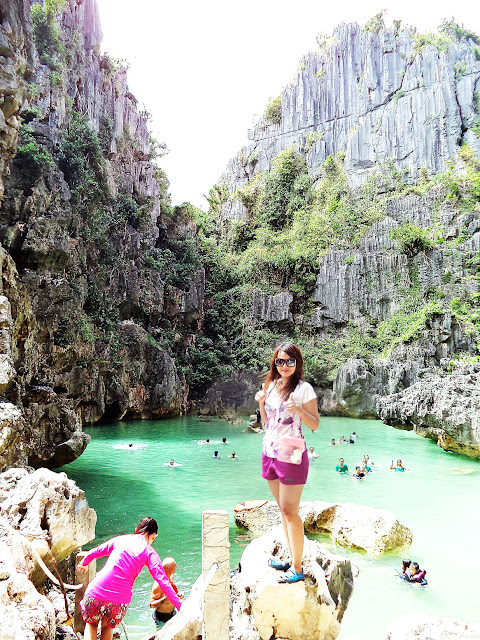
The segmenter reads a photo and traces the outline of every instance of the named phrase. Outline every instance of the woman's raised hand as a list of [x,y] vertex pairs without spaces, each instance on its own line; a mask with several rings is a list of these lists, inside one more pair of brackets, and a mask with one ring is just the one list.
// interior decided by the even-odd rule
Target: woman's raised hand
[[293,393],[291,393],[288,399],[285,403],[285,407],[288,411],[292,412],[296,412],[298,410],[299,406],[295,401],[293,397]]
[[258,391],[255,396],[255,401],[259,402],[259,404],[265,404],[266,397],[265,393],[266,392],[262,389]]

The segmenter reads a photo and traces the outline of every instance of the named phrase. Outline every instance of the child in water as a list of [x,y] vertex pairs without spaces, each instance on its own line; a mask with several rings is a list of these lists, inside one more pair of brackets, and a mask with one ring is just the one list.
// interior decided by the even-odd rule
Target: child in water
[[427,585],[428,583],[425,577],[426,575],[426,570],[421,570],[418,563],[407,560],[403,560],[402,565],[401,572],[399,577],[411,583],[415,583],[419,584],[423,586]]

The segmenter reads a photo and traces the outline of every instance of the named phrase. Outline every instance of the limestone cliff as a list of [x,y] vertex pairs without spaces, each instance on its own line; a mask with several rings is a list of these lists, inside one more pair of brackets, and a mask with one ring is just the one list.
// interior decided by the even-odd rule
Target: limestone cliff
[[44,1],[30,5],[29,0],[14,0],[1,6],[0,16],[0,225],[2,293],[1,393],[22,412],[24,439],[18,438],[18,428],[11,428],[0,459],[6,464],[19,463],[55,467],[77,458],[88,442],[81,425],[103,419],[140,418],[178,414],[184,406],[188,388],[173,356],[188,362],[193,335],[202,316],[204,274],[195,252],[195,229],[190,217],[181,208],[172,215],[166,175],[152,163],[159,146],[147,130],[148,114],[139,113],[135,97],[128,90],[126,69],[121,63],[101,54],[101,30],[95,0]]
[[[249,133],[251,144],[243,149],[230,161],[222,179],[233,193],[260,172],[269,169],[275,156],[290,145],[304,151],[309,171],[317,171],[328,156],[345,153],[345,169],[352,183],[359,184],[382,162],[392,158],[398,171],[406,171],[410,180],[415,179],[423,166],[433,174],[443,171],[464,141],[480,153],[480,141],[474,130],[477,116],[475,94],[479,88],[480,66],[475,42],[471,38],[423,37],[413,28],[403,28],[400,24],[388,29],[380,22],[370,28],[362,28],[357,23],[339,25],[330,37],[318,38],[319,50],[308,54],[301,60],[298,75],[281,91],[278,117],[269,116],[268,112]],[[228,218],[246,217],[246,209],[237,197],[224,206],[223,215]]]
[[[324,413],[357,416],[381,416],[385,421],[435,439],[443,447],[480,457],[480,440],[477,421],[480,400],[470,387],[480,386],[478,369],[480,334],[478,310],[480,271],[480,39],[453,21],[445,22],[438,33],[421,34],[396,22],[387,29],[380,14],[362,28],[356,24],[340,25],[330,38],[319,36],[319,50],[304,56],[294,79],[269,106],[249,135],[251,142],[230,161],[211,200],[227,250],[235,254],[236,285],[251,303],[243,305],[243,342],[248,334],[252,349],[288,335],[297,341],[304,351],[308,378],[318,386]],[[435,384],[446,390],[433,401]],[[465,411],[458,407],[468,396]]]

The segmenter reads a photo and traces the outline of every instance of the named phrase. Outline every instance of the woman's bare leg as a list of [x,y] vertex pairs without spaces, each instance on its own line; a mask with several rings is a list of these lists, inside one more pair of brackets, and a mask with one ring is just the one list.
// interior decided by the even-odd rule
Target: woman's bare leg
[[104,621],[102,618],[102,623],[100,640],[112,640],[113,634],[113,630],[111,627],[104,623]]
[[98,624],[96,625],[89,623],[85,623],[84,640],[97,640],[97,630]]
[[298,513],[299,505],[304,485],[286,485],[279,483],[279,495],[278,502],[280,509],[283,523],[291,555],[291,564],[297,573],[302,572],[302,562],[304,538],[304,528],[303,523]]
[[[277,503],[280,509],[279,495],[280,491],[280,484],[279,480],[268,480],[269,487],[271,492]],[[289,560],[291,564],[292,552],[289,540],[289,536],[288,531],[285,519],[281,513],[281,521],[283,526],[285,538],[286,540],[289,552]]]

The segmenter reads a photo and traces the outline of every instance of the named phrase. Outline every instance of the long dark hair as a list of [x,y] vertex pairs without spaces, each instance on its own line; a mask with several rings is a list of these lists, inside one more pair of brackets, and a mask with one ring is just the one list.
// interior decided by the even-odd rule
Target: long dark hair
[[287,399],[290,394],[294,391],[304,374],[304,366],[303,357],[298,346],[290,342],[285,342],[278,345],[273,354],[270,365],[270,369],[265,376],[264,388],[265,392],[273,381],[275,383],[281,376],[279,373],[275,364],[275,360],[280,352],[284,352],[296,360],[296,367],[294,373],[289,377],[286,385],[283,391],[283,400]]
[[155,519],[148,517],[144,517],[140,522],[135,529],[134,534],[142,534],[148,533],[146,534],[158,533],[158,525]]

